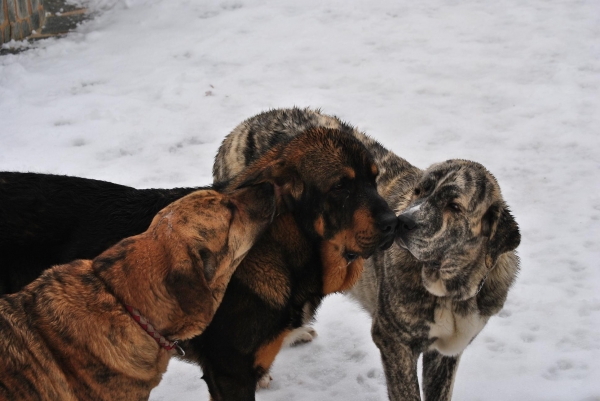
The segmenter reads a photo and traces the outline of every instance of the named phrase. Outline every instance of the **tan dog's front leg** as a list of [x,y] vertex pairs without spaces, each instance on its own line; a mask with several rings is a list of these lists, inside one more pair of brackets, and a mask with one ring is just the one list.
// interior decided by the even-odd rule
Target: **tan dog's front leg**
[[450,401],[452,396],[452,392],[455,378],[461,354],[454,356],[445,356],[436,351],[430,351],[423,354],[423,379],[424,397],[426,401]]
[[406,344],[401,343],[397,335],[392,335],[395,331],[393,325],[389,325],[377,316],[373,321],[372,332],[372,338],[380,351],[386,378],[389,398],[393,401],[421,401],[417,373],[417,362],[419,353],[413,350]]

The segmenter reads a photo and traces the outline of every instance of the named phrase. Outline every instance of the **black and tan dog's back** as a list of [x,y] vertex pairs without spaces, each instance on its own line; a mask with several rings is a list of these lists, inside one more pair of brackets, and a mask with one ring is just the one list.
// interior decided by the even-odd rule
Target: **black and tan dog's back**
[[19,292],[0,298],[0,400],[136,400],[147,399],[152,388],[158,384],[176,345],[174,340],[185,340],[202,333],[211,320],[221,301],[231,276],[242,259],[274,216],[276,205],[273,185],[265,183],[223,194],[212,190],[197,191],[171,204],[158,213],[144,233],[123,240],[93,260],[79,260],[47,270],[42,276]]

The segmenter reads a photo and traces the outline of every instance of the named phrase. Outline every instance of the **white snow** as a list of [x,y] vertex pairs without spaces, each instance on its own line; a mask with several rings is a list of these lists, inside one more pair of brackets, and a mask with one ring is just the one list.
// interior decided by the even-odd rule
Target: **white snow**
[[[316,106],[359,127],[420,168],[452,157],[480,161],[496,176],[521,228],[523,238],[519,251],[523,268],[502,312],[490,322],[464,354],[455,384],[455,400],[600,400],[600,1],[517,0],[495,1],[465,0],[276,1],[272,0],[194,1],[186,0],[91,0],[90,7],[101,14],[64,38],[39,41],[24,53],[0,56],[0,169],[66,174],[106,180],[142,188],[204,185],[211,183],[211,163],[222,138],[241,121],[271,107]],[[275,362],[271,389],[258,391],[257,400],[385,400],[386,388],[378,351],[371,341],[368,315],[348,299],[337,295],[326,299],[315,326],[320,335],[311,344],[283,350]],[[153,391],[151,400],[208,400],[208,394],[199,368],[174,360],[159,387]]]

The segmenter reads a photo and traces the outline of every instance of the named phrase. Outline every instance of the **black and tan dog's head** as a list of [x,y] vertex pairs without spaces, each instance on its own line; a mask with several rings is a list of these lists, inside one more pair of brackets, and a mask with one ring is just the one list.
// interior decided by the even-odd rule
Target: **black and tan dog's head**
[[410,204],[400,215],[397,241],[400,246],[407,249],[413,256],[424,263],[422,274],[423,283],[429,292],[437,296],[459,299],[467,299],[475,295],[489,272],[496,264],[500,256],[515,249],[520,244],[520,235],[518,226],[502,198],[500,189],[494,177],[481,164],[463,160],[451,160],[431,166],[425,171],[420,181],[414,190]]
[[[247,179],[255,179],[257,174],[271,177],[276,183],[287,208],[292,211],[299,226],[312,237],[324,241],[322,252],[325,266],[347,266],[357,259],[370,257],[377,249],[386,249],[393,243],[397,221],[396,216],[385,201],[377,192],[376,180],[378,169],[372,157],[363,144],[351,135],[338,130],[318,127],[306,130],[284,143],[274,146],[260,159],[234,180],[235,186]],[[326,285],[325,292],[337,291],[352,284],[362,271],[358,269],[346,283]],[[345,273],[338,276],[339,280]]]
[[133,306],[146,316],[163,335],[185,339],[200,333],[212,319],[223,297],[228,283],[238,265],[275,216],[276,202],[274,186],[269,183],[260,183],[225,193],[209,190],[196,191],[172,203],[157,214],[146,232],[122,241],[94,260],[94,269],[109,285],[122,302]]

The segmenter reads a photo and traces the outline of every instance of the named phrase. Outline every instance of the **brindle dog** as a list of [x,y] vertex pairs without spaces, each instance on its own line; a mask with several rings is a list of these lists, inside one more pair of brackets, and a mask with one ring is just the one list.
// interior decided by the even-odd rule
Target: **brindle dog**
[[265,183],[222,194],[212,190],[197,191],[173,203],[158,213],[145,233],[123,240],[93,260],[79,260],[47,270],[35,281],[16,294],[6,295],[0,299],[0,400],[135,400],[148,399],[151,389],[159,383],[178,340],[186,340],[203,332],[220,304],[231,276],[242,259],[274,217],[276,200],[273,185]]
[[[434,165],[423,172],[356,129],[333,117],[308,109],[293,109],[270,110],[245,121],[233,131],[229,138],[231,150],[227,158],[218,159],[214,169],[215,179],[236,175],[253,155],[268,149],[275,138],[296,136],[299,132],[316,127],[328,127],[350,132],[366,146],[373,156],[379,170],[377,181],[379,192],[399,215],[398,247],[377,251],[373,257],[365,261],[365,271],[355,287],[348,292],[365,307],[373,317],[372,336],[381,353],[391,400],[420,400],[416,366],[419,355],[424,352],[423,380],[425,399],[430,400],[449,400],[461,353],[485,325],[489,318],[500,311],[518,271],[518,259],[514,251],[520,242],[519,229],[503,199],[495,178],[480,164],[462,160],[451,160]],[[297,330],[287,342],[310,341],[315,333],[309,328]]]

